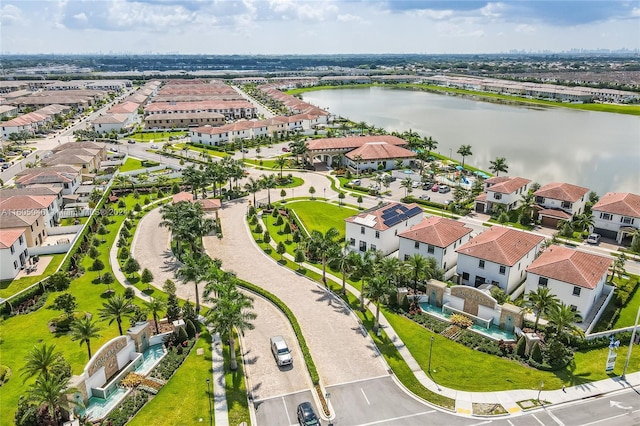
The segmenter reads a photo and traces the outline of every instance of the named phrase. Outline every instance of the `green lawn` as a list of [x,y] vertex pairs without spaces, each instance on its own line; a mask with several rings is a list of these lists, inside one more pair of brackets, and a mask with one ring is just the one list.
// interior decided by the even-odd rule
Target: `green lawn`
[[120,168],[120,172],[126,172],[134,170],[143,169],[145,168],[142,164],[141,160],[129,157],[126,161]]
[[[195,424],[200,423],[209,424],[209,405],[207,401],[207,378],[211,379],[212,370],[211,337],[205,330],[183,364],[168,382],[152,400],[144,406],[128,424],[132,426],[163,425],[170,426],[182,424]],[[198,348],[204,349],[204,355],[197,355]]]
[[235,372],[230,370],[230,349],[226,342],[223,346],[224,366],[225,374],[226,394],[228,409],[229,425],[240,425],[243,421],[246,424],[251,424],[248,406],[247,392],[245,383],[241,353],[239,342],[236,334],[236,341],[235,350],[238,364],[238,368]]
[[358,213],[358,210],[344,206],[339,206],[316,200],[314,201],[298,201],[287,203],[287,207],[295,212],[308,231],[314,230],[314,229],[324,233],[333,226],[340,232],[343,239],[345,232],[345,219]]
[[40,275],[28,276],[15,280],[8,280],[0,281],[0,297],[7,298],[28,287],[42,280],[55,272],[65,256],[65,253],[48,256],[40,256],[41,261],[47,258],[51,258],[51,262],[47,266],[43,274]]
[[71,226],[75,225],[75,221],[78,220],[79,224],[83,224],[87,222],[88,218],[89,217],[77,217],[79,218],[73,217],[66,217],[68,218],[63,218],[60,222],[60,226]]
[[615,328],[619,328],[626,327],[634,325],[638,310],[640,307],[640,287],[635,292],[632,298],[630,299],[625,307],[621,309],[619,317],[615,323]]
[[168,140],[169,136],[178,137],[183,137],[187,135],[187,132],[183,131],[158,131],[156,132],[138,132],[130,135],[127,139],[132,139],[138,141],[143,141],[145,142],[153,140],[155,142]]

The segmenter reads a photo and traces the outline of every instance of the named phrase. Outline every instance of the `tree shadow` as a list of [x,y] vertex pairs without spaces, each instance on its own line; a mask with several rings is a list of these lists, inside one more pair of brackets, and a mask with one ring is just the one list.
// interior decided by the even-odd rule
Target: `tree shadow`
[[155,290],[154,288],[148,288],[143,290],[142,289],[142,293],[148,296],[152,296],[150,295],[154,294]]
[[573,386],[582,389],[586,390],[590,389],[594,387],[593,381],[590,377],[591,373],[587,373],[575,374],[576,367],[575,360],[573,360],[563,369],[553,373],[559,378],[568,386]]

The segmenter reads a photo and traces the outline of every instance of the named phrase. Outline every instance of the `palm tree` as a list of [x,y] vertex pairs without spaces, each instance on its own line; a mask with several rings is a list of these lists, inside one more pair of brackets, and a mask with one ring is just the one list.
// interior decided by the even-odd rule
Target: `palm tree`
[[166,308],[166,303],[161,299],[151,297],[150,300],[144,302],[144,306],[147,312],[151,313],[154,321],[156,330],[156,334],[160,334],[159,329],[159,313],[163,312]]
[[364,295],[366,292],[366,280],[374,273],[375,257],[373,252],[368,250],[356,259],[355,256],[352,260],[354,267],[355,272],[359,275],[361,279],[360,300],[360,310],[364,311]]
[[461,155],[462,157],[462,166],[464,169],[465,161],[465,157],[468,156],[472,156],[473,154],[471,145],[463,145],[458,149],[457,153]]
[[287,165],[289,161],[286,157],[282,156],[275,158],[275,164],[273,168],[279,168],[280,172],[280,178],[282,181],[283,177],[283,168]]
[[271,206],[270,189],[272,189],[276,187],[277,186],[277,182],[275,178],[275,175],[271,174],[269,175],[262,175],[260,179],[261,186],[266,189],[267,189],[268,193],[268,206]]
[[489,169],[497,176],[498,176],[500,171],[501,172],[507,173],[508,169],[508,166],[506,162],[506,158],[504,157],[498,157],[494,160],[490,161],[490,165]]
[[254,177],[249,177],[248,182],[245,183],[244,187],[249,193],[253,194],[253,206],[256,206],[256,193],[260,191],[261,187],[260,183],[253,178]]
[[438,145],[438,142],[432,139],[432,137],[427,137],[429,138],[424,137],[423,140],[423,145],[427,150],[427,159],[429,158],[430,152],[436,149]]
[[102,304],[103,308],[99,310],[99,315],[102,320],[109,321],[110,326],[115,320],[118,324],[119,335],[123,335],[122,322],[123,317],[130,317],[135,312],[129,300],[120,295],[114,295]]
[[593,216],[590,214],[583,213],[583,214],[578,215],[574,218],[573,222],[574,224],[574,228],[579,229],[583,232],[588,231],[594,226],[595,222]]
[[200,311],[200,305],[198,284],[203,281],[206,274],[209,268],[209,261],[207,257],[199,257],[197,260],[192,257],[187,257],[184,262],[184,265],[176,271],[176,276],[185,283],[192,282],[194,283],[195,293],[195,300],[196,304],[195,309],[197,315]]
[[413,181],[411,178],[407,177],[408,178],[403,179],[400,184],[401,187],[405,188],[405,197],[409,196],[408,195],[408,193],[412,192],[412,189]]
[[410,257],[407,261],[409,267],[410,273],[413,279],[413,288],[414,300],[417,295],[417,291],[418,283],[423,280],[427,279],[430,273],[429,268],[429,264],[426,258],[420,254],[416,253]]
[[23,384],[28,379],[36,375],[48,377],[59,363],[61,352],[55,352],[55,344],[48,346],[45,342],[40,346],[34,346],[27,354],[25,358],[25,364],[21,370],[24,377]]
[[626,255],[624,253],[620,253],[616,258],[613,263],[612,270],[609,282],[613,282],[615,275],[617,274],[619,279],[622,279],[623,275],[626,273],[625,266],[627,259]]
[[356,126],[358,128],[361,130],[361,135],[365,133],[364,132],[367,128],[368,130],[368,125],[365,121],[361,121],[357,123]]
[[317,230],[313,230],[310,235],[309,239],[307,243],[310,251],[316,254],[316,256],[320,258],[322,263],[322,280],[324,285],[327,286],[326,275],[326,265],[332,251],[338,244],[336,239],[340,234],[336,228],[332,227],[325,232],[324,234]]
[[379,322],[380,302],[386,298],[389,295],[393,288],[386,276],[377,275],[369,281],[367,289],[365,290],[366,296],[376,307],[375,320],[373,330],[377,333],[379,329]]
[[336,244],[329,257],[330,262],[334,263],[336,267],[340,270],[342,277],[342,294],[346,296],[346,280],[347,276],[352,270],[352,255],[358,256],[357,253],[352,252],[346,247],[341,247]]
[[98,325],[97,321],[92,321],[90,317],[86,316],[83,318],[77,319],[70,324],[71,340],[75,341],[79,341],[81,346],[84,342],[87,346],[88,356],[90,360],[92,355],[91,350],[91,339],[93,339],[101,337],[100,332],[103,329]]
[[211,308],[207,313],[206,319],[208,324],[210,324],[215,332],[228,335],[230,350],[230,370],[237,370],[237,363],[235,351],[235,340],[233,334],[233,328],[237,329],[243,335],[245,330],[252,330],[254,327],[251,321],[256,319],[257,315],[251,310],[253,307],[253,299],[239,292],[234,281],[230,280],[220,285],[217,291],[217,295],[205,299],[211,304]]
[[547,329],[552,331],[560,341],[564,337],[566,337],[568,343],[568,335],[578,335],[582,334],[582,330],[574,324],[582,320],[581,319],[580,315],[568,305],[562,303],[558,303],[549,308],[547,315],[548,322],[547,325]]
[[60,418],[60,408],[70,411],[71,401],[64,396],[77,391],[77,389],[68,388],[69,378],[62,376],[46,376],[42,375],[37,378],[35,383],[28,389],[28,399],[40,407],[46,407],[54,426],[58,426]]
[[353,160],[356,164],[356,177],[360,176],[359,175],[360,163],[362,160],[363,159],[361,155],[359,154],[358,154],[353,157]]
[[527,303],[536,313],[536,318],[534,326],[534,333],[536,333],[540,317],[543,314],[547,315],[550,310],[559,303],[559,299],[555,295],[551,293],[548,287],[538,287],[536,291],[530,291]]

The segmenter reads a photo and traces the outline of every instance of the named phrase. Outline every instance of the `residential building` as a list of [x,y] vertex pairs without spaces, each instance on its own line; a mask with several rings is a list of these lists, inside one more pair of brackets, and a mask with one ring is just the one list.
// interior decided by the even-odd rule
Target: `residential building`
[[2,234],[8,230],[19,229],[25,230],[26,243],[27,247],[34,247],[41,246],[46,236],[45,222],[43,218],[39,213],[7,211],[0,215],[0,229]]
[[607,280],[608,270],[612,263],[611,259],[601,256],[572,249],[564,246],[552,245],[547,249],[526,268],[527,274],[525,289],[527,295],[530,291],[535,291],[540,287],[546,287],[563,303],[570,306],[584,318],[588,315],[594,306],[599,307],[598,300],[603,294]]
[[29,257],[28,252],[24,228],[16,228],[14,229],[2,229],[0,236],[0,280],[10,280],[15,278],[19,272],[26,264]]
[[446,272],[454,267],[457,263],[457,254],[455,250],[468,242],[471,235],[472,229],[465,227],[463,222],[437,216],[432,216],[423,220],[422,222],[399,234],[399,252],[398,257],[402,260],[407,260],[415,254],[419,254],[425,257],[433,257],[436,261],[437,265]]
[[232,101],[205,101],[183,102],[154,102],[147,105],[144,108],[145,117],[149,115],[163,113],[186,113],[211,112],[223,114],[227,120],[235,120],[243,118],[254,118],[257,114],[257,108],[252,104],[245,100],[236,100]]
[[76,167],[64,165],[65,166],[47,167],[40,167],[27,169],[18,173],[14,181],[16,187],[20,189],[30,187],[35,185],[40,186],[45,185],[55,187],[62,188],[62,195],[69,195],[74,193],[81,183],[80,169]]
[[[416,153],[405,148],[382,141],[368,142],[357,148],[345,154],[346,162],[348,167],[357,172],[365,170],[391,170],[397,168],[402,168],[410,166],[417,155]],[[395,163],[398,161],[402,162],[400,167]]]
[[7,212],[13,212],[18,213],[22,212],[26,214],[38,214],[42,216],[46,227],[55,227],[60,221],[58,197],[55,195],[15,195],[3,198],[0,193],[0,214],[4,214]]
[[535,259],[540,250],[544,237],[506,227],[494,226],[483,232],[456,250],[458,254],[457,273],[460,277],[462,284],[477,287],[484,284],[494,284],[510,295],[526,277],[526,269]]
[[200,127],[208,125],[211,126],[221,126],[226,123],[225,116],[222,114],[210,112],[198,112],[194,113],[168,113],[154,114],[150,115],[145,118],[145,129],[151,129],[156,128],[160,129],[183,128],[188,128],[196,126]]
[[475,198],[475,211],[479,213],[492,213],[494,205],[504,205],[506,212],[515,209],[520,205],[522,196],[527,193],[529,184],[531,180],[519,177],[497,176],[484,180],[484,192]]
[[424,215],[423,210],[416,204],[407,204],[392,202],[381,206],[366,210],[361,213],[345,219],[346,225],[346,239],[350,250],[361,252],[369,250],[378,250],[387,255],[399,249],[398,234],[407,230],[421,221]]
[[[312,164],[316,160],[322,161],[329,166],[341,165],[346,161],[342,159],[346,154],[351,153],[367,144],[374,144],[358,152],[367,156],[367,160],[361,159],[352,155],[349,161],[353,166],[355,171],[358,169],[373,168],[377,170],[378,159],[374,156],[381,155],[385,156],[380,160],[385,168],[392,157],[398,154],[405,162],[416,156],[414,152],[404,149],[400,152],[388,146],[403,147],[407,145],[406,141],[400,138],[389,135],[380,135],[378,136],[366,136],[335,138],[324,138],[307,141],[307,151],[305,154],[307,161]],[[414,157],[409,156],[410,152]]]
[[128,114],[106,114],[98,117],[91,122],[94,130],[99,133],[108,133],[112,131],[120,132],[133,124]]
[[592,208],[592,213],[594,221],[594,228],[593,232],[598,233],[604,237],[614,239],[620,244],[630,244],[633,234],[640,229],[640,195],[629,193],[621,193],[611,192],[605,194]]
[[581,214],[585,211],[585,206],[587,201],[589,189],[571,184],[555,182],[545,185],[533,193],[538,218],[543,226],[547,226],[552,228],[556,228],[560,220],[570,220],[575,216]]

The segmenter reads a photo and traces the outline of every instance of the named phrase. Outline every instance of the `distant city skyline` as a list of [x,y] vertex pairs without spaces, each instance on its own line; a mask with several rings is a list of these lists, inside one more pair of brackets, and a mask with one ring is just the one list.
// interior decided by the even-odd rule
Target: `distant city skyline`
[[316,0],[312,1],[278,0],[211,1],[207,0],[4,0],[0,9],[1,29],[0,52],[16,54],[62,53],[191,54],[344,54],[371,53],[471,54],[475,53],[603,51],[640,50],[640,1],[505,1],[501,2],[471,1],[419,1]]

